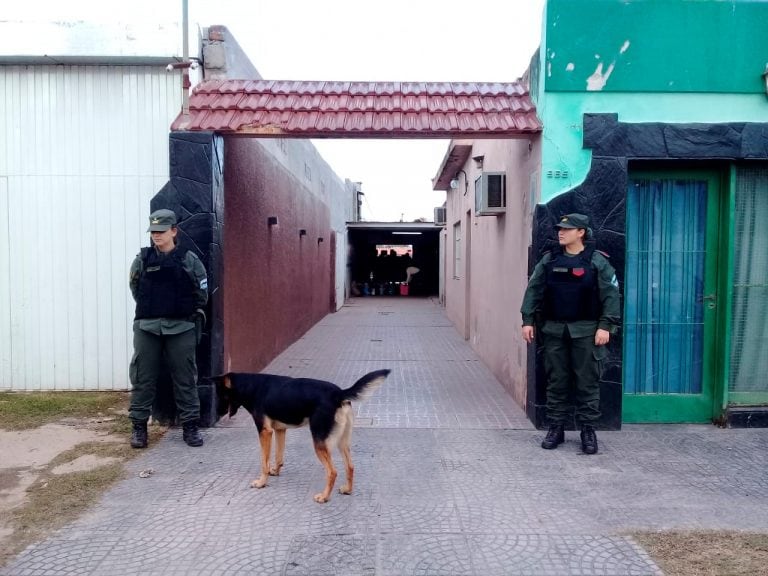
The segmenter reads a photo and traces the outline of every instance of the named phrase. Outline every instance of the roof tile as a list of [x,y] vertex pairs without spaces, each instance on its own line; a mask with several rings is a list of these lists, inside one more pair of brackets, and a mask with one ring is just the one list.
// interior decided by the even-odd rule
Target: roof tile
[[257,110],[266,108],[267,103],[272,97],[271,95],[262,93],[250,94],[252,93],[246,93],[237,106],[242,110]]
[[401,114],[385,113],[378,113],[374,115],[372,127],[373,130],[378,133],[389,133],[400,129],[401,125],[400,121],[401,117]]
[[238,108],[239,101],[244,97],[243,93],[225,93],[214,99],[214,100],[211,104],[212,109],[220,110],[221,109],[226,110]]
[[519,83],[427,82],[352,82],[245,80],[205,81],[196,86],[190,98],[190,116],[179,115],[171,127],[175,130],[209,130],[225,133],[274,134],[312,136],[341,136],[374,137],[378,135],[416,135],[420,137],[515,136],[540,132],[542,128],[526,87]]
[[374,90],[376,95],[388,95],[392,96],[400,92],[399,83],[389,82],[376,82]]

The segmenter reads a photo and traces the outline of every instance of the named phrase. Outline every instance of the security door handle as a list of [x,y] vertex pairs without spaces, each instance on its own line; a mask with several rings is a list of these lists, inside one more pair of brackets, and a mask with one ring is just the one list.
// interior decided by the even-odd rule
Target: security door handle
[[717,294],[715,293],[702,296],[699,300],[701,302],[707,302],[707,309],[714,309],[716,306]]

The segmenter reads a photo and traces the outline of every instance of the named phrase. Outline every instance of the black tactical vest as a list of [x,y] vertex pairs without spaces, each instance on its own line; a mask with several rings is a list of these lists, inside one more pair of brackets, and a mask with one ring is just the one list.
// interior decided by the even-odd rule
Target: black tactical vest
[[135,319],[156,318],[173,318],[178,319],[189,318],[195,312],[195,287],[194,282],[190,275],[183,267],[183,255],[178,249],[167,255],[162,255],[152,248],[143,248],[141,252],[143,267],[138,286]]
[[599,320],[601,313],[601,306],[597,281],[597,271],[592,263],[593,247],[587,247],[577,256],[568,256],[560,249],[553,253],[552,259],[545,264],[546,287],[544,297],[544,319],[549,320],[560,321]]

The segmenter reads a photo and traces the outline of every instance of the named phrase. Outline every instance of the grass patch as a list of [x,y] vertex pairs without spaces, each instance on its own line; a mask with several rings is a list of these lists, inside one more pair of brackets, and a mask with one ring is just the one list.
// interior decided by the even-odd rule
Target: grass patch
[[122,462],[115,462],[91,470],[59,475],[46,474],[35,482],[27,491],[29,502],[13,512],[14,536],[7,549],[2,552],[6,559],[14,556],[31,543],[38,541],[53,531],[62,527],[76,518],[109,488],[114,483],[124,477],[125,473]]
[[[129,392],[1,392],[0,397],[0,421],[4,430],[20,430],[38,427],[45,424],[55,422],[65,418],[85,418],[114,417],[127,409]],[[121,431],[126,424],[121,422]]]
[[634,538],[644,547],[662,569],[666,576],[755,576],[759,574],[768,574],[768,534],[749,533],[730,531],[696,531],[692,532],[646,532],[633,534]]

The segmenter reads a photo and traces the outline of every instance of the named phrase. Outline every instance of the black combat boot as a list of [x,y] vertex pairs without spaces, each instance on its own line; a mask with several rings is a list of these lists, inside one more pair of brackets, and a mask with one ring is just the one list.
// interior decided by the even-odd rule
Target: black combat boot
[[192,447],[198,447],[203,445],[204,441],[198,429],[197,421],[191,421],[183,423],[183,439],[186,443],[188,445]]
[[132,448],[146,448],[148,444],[148,440],[147,421],[133,421],[132,432],[130,443]]
[[580,433],[582,450],[585,454],[596,454],[598,451],[598,443],[594,427],[590,425],[583,425]]
[[556,447],[564,442],[564,428],[563,424],[551,424],[545,438],[541,443],[541,447],[548,450],[558,448]]

